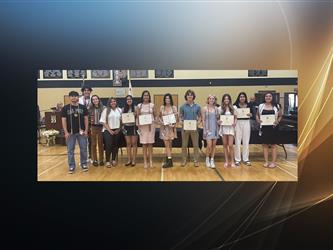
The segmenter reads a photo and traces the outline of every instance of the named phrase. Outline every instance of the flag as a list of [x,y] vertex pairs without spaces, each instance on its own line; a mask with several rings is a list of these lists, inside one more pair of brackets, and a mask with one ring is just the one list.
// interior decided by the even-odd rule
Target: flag
[[128,91],[128,95],[131,95],[132,97],[132,88],[131,81],[129,78],[129,84]]

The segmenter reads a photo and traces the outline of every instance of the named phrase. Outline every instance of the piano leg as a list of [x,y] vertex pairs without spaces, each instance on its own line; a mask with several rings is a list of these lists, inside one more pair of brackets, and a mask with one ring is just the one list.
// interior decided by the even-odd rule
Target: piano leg
[[278,144],[279,147],[280,145],[283,149],[285,153],[285,159],[287,159],[287,152],[285,148],[284,144]]

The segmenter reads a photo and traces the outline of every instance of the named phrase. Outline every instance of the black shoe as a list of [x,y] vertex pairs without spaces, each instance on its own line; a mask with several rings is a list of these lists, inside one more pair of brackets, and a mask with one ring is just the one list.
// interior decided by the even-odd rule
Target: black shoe
[[97,161],[93,161],[93,166],[97,167],[98,166],[98,162]]
[[168,166],[168,159],[169,158],[165,157],[165,160],[162,165],[163,168],[167,168]]
[[173,162],[171,157],[170,162],[170,167],[173,167]]
[[104,166],[104,162],[102,160],[99,164],[100,166]]
[[130,166],[131,165],[131,161],[130,161],[126,163],[125,166]]
[[137,164],[132,162],[131,165],[133,167]]
[[171,167],[171,160],[172,159],[168,158],[166,160],[166,167],[169,168]]

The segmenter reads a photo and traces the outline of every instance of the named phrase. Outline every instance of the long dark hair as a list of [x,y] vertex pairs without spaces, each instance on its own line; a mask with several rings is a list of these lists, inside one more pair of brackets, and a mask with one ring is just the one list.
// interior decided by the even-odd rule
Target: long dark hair
[[117,104],[116,108],[118,108],[118,106],[117,99],[112,97],[111,96],[108,100],[106,110],[106,124],[108,124],[108,117],[111,111],[111,104],[112,100],[115,100]]
[[141,98],[141,103],[143,103],[144,102],[143,97],[146,92],[149,96],[149,104],[151,101],[151,96],[149,91],[148,90],[144,90],[142,93]]
[[[97,109],[101,112],[103,111],[104,107],[98,95],[93,95],[91,98],[91,102],[89,106],[89,110],[88,108],[89,111],[94,111],[94,109]],[[98,101],[99,101],[98,106],[97,108],[95,106],[92,101],[93,97],[97,97]]]
[[230,114],[234,114],[234,108],[233,108],[231,96],[228,94],[224,94],[222,97],[221,106],[222,114],[225,114],[226,110],[226,105],[224,104],[224,100],[227,96],[229,99],[229,105],[228,103],[229,111],[232,113]]
[[[126,102],[125,103],[124,109],[124,113],[128,113],[129,109],[133,110],[131,111],[134,112],[134,106],[133,97],[131,95],[127,95],[125,98]],[[132,105],[130,107],[127,103],[127,98],[128,98],[130,97],[132,101]]]
[[269,94],[272,96],[272,100],[271,104],[272,106],[277,108],[279,110],[280,109],[279,105],[275,102],[273,93],[271,92],[267,92],[264,94],[264,98],[263,103],[266,103],[265,100],[266,95]]
[[172,95],[170,93],[166,93],[163,98],[163,105],[166,106],[166,97],[169,97],[170,101],[170,105],[173,106],[173,102]]
[[240,100],[240,96],[243,95],[245,96],[245,104],[248,104],[248,101],[247,96],[245,92],[240,92],[235,102],[234,103],[235,106],[239,107]]

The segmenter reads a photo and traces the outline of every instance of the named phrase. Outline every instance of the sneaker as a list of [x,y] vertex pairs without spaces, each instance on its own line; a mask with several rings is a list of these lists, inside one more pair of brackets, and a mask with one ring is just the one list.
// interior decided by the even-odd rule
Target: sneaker
[[236,166],[240,166],[240,162],[238,161],[236,161],[235,164]]
[[69,169],[68,173],[71,174],[73,174],[75,169],[73,168],[69,168]]
[[211,163],[209,157],[206,157],[206,167],[209,167],[207,168],[211,167]]
[[210,166],[211,168],[215,168],[215,162],[213,158],[211,158],[210,162]]
[[106,166],[107,168],[111,168],[111,163],[110,162],[106,162]]
[[245,163],[247,166],[251,166],[251,162],[250,161],[246,161]]
[[93,161],[93,166],[97,167],[98,166],[98,162],[97,161]]
[[88,166],[86,165],[82,165],[82,172],[84,172],[88,171]]
[[99,164],[100,166],[104,166],[104,162],[102,160]]
[[129,161],[124,165],[126,166],[130,166],[131,165],[131,161]]

